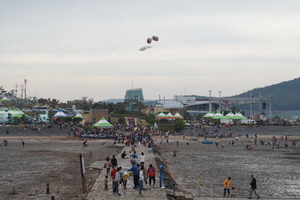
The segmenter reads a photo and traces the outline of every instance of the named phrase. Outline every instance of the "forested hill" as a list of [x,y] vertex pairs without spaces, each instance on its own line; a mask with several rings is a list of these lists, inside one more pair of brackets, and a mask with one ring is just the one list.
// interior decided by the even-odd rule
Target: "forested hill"
[[249,97],[251,91],[253,97],[259,97],[260,94],[263,98],[266,98],[272,95],[272,109],[275,110],[285,111],[288,110],[300,110],[300,78],[296,78],[296,79],[279,83],[261,88],[256,88],[252,90],[243,93],[239,95],[231,96],[234,97]]

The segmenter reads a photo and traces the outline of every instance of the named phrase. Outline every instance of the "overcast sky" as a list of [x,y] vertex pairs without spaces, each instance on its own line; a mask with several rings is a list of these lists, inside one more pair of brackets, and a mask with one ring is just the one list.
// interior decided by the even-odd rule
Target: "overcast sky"
[[[62,0],[43,1],[39,0],[0,0],[0,84],[7,90],[13,90],[18,84],[18,96],[21,96],[21,86],[27,78],[27,96],[35,96],[39,98],[56,98],[63,102],[85,96],[98,101],[113,98],[124,98],[126,90],[133,88],[143,88],[144,99],[171,98],[175,95],[192,94],[208,96],[211,89],[213,96],[219,96],[219,91],[225,96],[235,95],[258,87],[262,87],[298,78],[300,73],[300,1],[296,0],[205,0],[177,0],[151,1],[135,0],[131,1],[97,0],[82,1]],[[138,51],[140,47],[147,45],[146,39],[154,35],[159,37],[159,42],[152,42],[152,48],[142,51]]]

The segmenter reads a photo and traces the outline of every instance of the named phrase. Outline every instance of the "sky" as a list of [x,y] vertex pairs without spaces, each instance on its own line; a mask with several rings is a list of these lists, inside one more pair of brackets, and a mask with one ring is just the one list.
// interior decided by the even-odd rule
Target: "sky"
[[[134,0],[120,1],[88,0],[84,1],[74,0],[53,0],[49,1],[31,0],[0,0],[0,85],[7,90],[18,89],[17,96],[21,98],[21,87],[25,88],[24,79],[27,79],[26,90],[27,97],[54,98],[64,102],[68,100],[79,99],[84,96],[99,101],[114,98],[124,98],[126,90],[134,88],[142,88],[145,99],[171,98],[175,95],[192,95],[208,96],[211,89],[213,96],[228,96],[236,95],[258,87],[263,87],[298,78],[300,73],[300,0],[180,0],[148,1]],[[150,43],[152,47],[142,52],[138,49],[147,45],[146,39],[153,36],[159,37],[159,41]]]

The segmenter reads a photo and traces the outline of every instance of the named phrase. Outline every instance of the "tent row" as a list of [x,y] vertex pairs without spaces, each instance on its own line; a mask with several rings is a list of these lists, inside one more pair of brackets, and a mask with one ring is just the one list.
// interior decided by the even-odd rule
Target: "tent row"
[[157,117],[156,115],[156,119],[167,119],[172,120],[179,119],[183,119],[183,118],[178,112],[174,115],[173,115],[169,112],[168,114],[164,114],[162,111]]
[[246,119],[248,118],[244,116],[239,112],[235,113],[235,114],[231,112],[230,112],[226,115],[224,116],[220,111],[216,111],[216,113],[209,112],[205,115],[202,117],[209,117],[215,119],[234,119],[239,120]]
[[[67,117],[67,116],[60,108],[55,115],[52,117]],[[77,112],[76,116],[73,117],[75,118],[79,118],[83,119],[82,115],[78,113]]]

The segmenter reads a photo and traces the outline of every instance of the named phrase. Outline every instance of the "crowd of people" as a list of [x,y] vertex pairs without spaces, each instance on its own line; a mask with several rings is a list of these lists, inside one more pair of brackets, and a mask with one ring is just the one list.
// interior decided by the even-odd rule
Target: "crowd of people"
[[[151,145],[153,142],[149,135],[148,136],[148,131],[134,131],[129,135],[125,136],[124,141],[125,147],[131,147],[131,151],[127,152],[123,151],[120,157],[128,161],[132,166],[128,169],[123,169],[123,167],[118,164],[118,161],[115,155],[112,155],[112,157],[107,157],[104,166],[106,174],[104,180],[104,190],[109,190],[108,185],[109,181],[111,181],[112,189],[112,194],[116,194],[121,195],[121,190],[127,190],[127,183],[129,179],[132,179],[134,187],[132,189],[138,190],[138,194],[143,197],[143,189],[155,189],[156,175],[156,169],[152,163],[147,163],[146,154],[141,150],[141,146],[151,147]],[[138,156],[137,151],[141,151]]]

